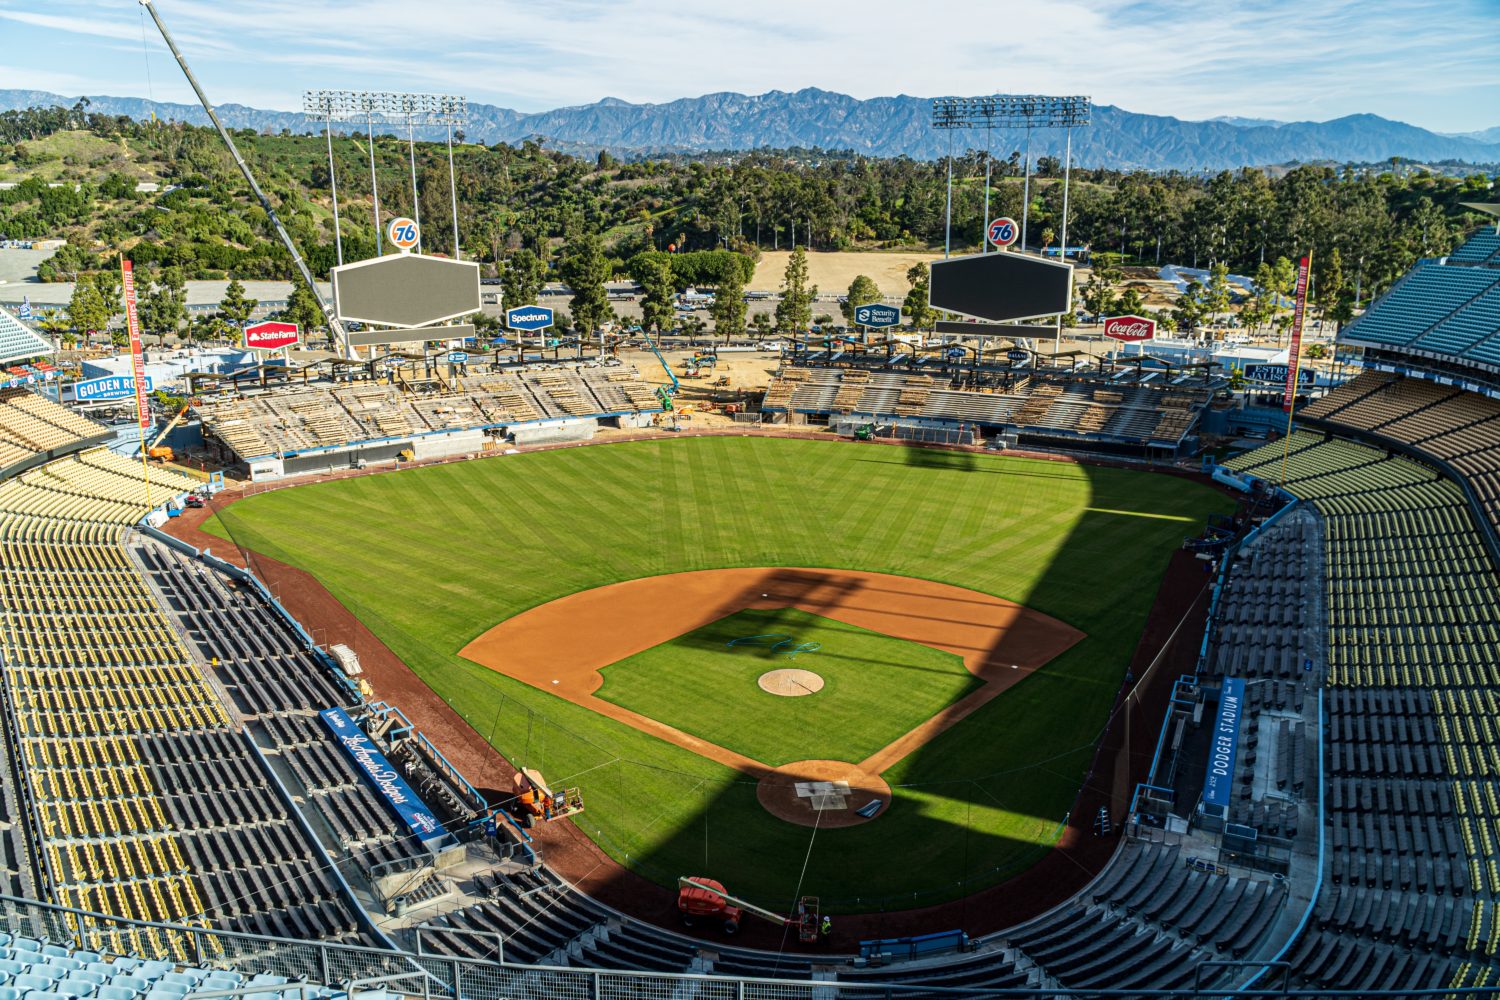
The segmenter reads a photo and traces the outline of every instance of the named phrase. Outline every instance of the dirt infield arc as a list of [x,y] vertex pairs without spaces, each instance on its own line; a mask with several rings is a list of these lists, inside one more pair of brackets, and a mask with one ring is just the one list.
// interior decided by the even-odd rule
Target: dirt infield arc
[[[1085,637],[1083,633],[1055,619],[1001,598],[938,582],[879,573],[811,568],[755,568],[698,571],[637,579],[580,592],[547,603],[503,621],[466,645],[459,655],[763,781],[760,800],[776,816],[796,823],[812,816],[786,780],[770,780],[778,769],[597,697],[606,666],[741,610],[789,607],[956,654],[983,685],[865,759],[846,765],[857,787],[934,738]],[[823,762],[819,777],[839,781],[831,762]]]

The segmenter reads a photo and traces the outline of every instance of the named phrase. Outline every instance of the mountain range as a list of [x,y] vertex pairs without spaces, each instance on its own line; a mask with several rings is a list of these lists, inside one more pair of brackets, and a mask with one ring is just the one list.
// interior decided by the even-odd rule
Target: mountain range
[[[810,88],[794,92],[772,91],[758,95],[716,93],[658,104],[636,104],[609,97],[590,104],[531,113],[471,102],[465,136],[468,141],[516,143],[533,137],[572,151],[607,150],[625,156],[798,147],[930,159],[946,155],[950,136],[930,128],[930,99],[903,95],[866,99]],[[1082,166],[1159,170],[1216,170],[1297,162],[1378,163],[1394,157],[1420,162],[1457,161],[1485,165],[1500,164],[1500,127],[1463,135],[1445,135],[1366,113],[1320,122],[1288,122],[1228,117],[1203,122],[1136,113],[1108,105],[1095,105],[1091,125],[1073,130],[1073,162]],[[90,96],[91,110],[143,119],[154,113],[158,118],[208,124],[201,107],[128,97]],[[217,107],[227,127],[300,132],[318,130],[322,124],[297,113],[226,104]],[[74,103],[78,98],[27,90],[0,90],[0,110]],[[1030,136],[1033,156],[1061,156],[1065,138],[1059,130],[1041,129]],[[1025,145],[1025,132],[997,129],[991,137],[993,152],[1001,158]],[[985,147],[985,132],[976,129],[952,135],[954,152]]]

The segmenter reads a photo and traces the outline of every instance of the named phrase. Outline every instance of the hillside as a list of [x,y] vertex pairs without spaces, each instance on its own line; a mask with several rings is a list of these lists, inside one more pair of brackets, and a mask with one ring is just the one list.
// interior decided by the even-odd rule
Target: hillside
[[[606,154],[583,159],[529,142],[485,146],[465,141],[454,148],[458,221],[464,257],[480,261],[491,275],[524,248],[544,280],[557,280],[569,257],[587,251],[592,237],[616,274],[644,250],[736,250],[762,261],[755,283],[774,284],[779,252],[794,243],[821,251],[886,251],[862,269],[853,253],[814,269],[825,293],[843,292],[854,274],[866,273],[890,293],[903,286],[910,262],[945,243],[946,163],[798,151],[762,151],[729,157],[619,161]],[[148,270],[171,268],[187,279],[287,279],[291,263],[214,131],[190,125],[112,117],[84,108],[0,113],[0,239],[66,238],[70,246],[42,268],[42,280],[70,280],[79,273],[108,268],[122,251]],[[1488,178],[1340,171],[1319,165],[1268,171],[1249,170],[1207,177],[1075,168],[1067,219],[1069,242],[1149,267],[1168,261],[1197,266],[1220,260],[1241,274],[1314,247],[1337,248],[1344,260],[1318,253],[1319,287],[1358,286],[1365,296],[1383,287],[1418,257],[1441,254],[1481,221],[1460,203],[1487,199]],[[321,277],[338,261],[326,144],[319,134],[260,134],[247,128],[235,138],[312,269]],[[364,259],[377,253],[367,138],[344,135],[334,142],[344,261]],[[416,156],[425,252],[453,253],[446,143],[418,143]],[[956,252],[977,250],[984,223],[985,162],[969,154],[954,162],[952,242]],[[415,213],[406,142],[378,136],[375,145],[381,218]],[[1058,241],[1062,231],[1059,164],[1042,160],[1032,181],[1028,232],[1032,250]],[[1012,161],[994,162],[988,215],[1023,216],[1022,182]]]
[[[810,87],[796,92],[771,91],[763,94],[716,93],[659,104],[634,104],[613,98],[531,114],[480,103],[470,104],[469,139],[489,144],[543,137],[565,148],[585,152],[607,149],[619,155],[799,147],[851,151],[872,156],[932,159],[946,154],[948,138],[930,128],[930,98],[904,95],[863,100]],[[1216,170],[1293,162],[1378,163],[1397,157],[1420,162],[1500,163],[1500,138],[1494,130],[1469,136],[1443,135],[1373,115],[1354,115],[1330,121],[1281,123],[1235,118],[1197,122],[1136,113],[1108,105],[1098,105],[1092,126],[1074,132],[1074,161],[1082,166],[1126,170]],[[89,96],[91,111],[147,120],[153,112],[161,118],[207,125],[207,118],[197,105],[154,103],[131,97]],[[302,132],[318,127],[298,112],[272,111],[227,103],[217,109],[228,126],[266,131]],[[27,90],[0,90],[0,109],[74,104],[78,98]],[[1039,130],[1032,138],[1036,156],[1062,156],[1064,138],[1054,130]],[[1003,157],[1024,144],[1020,132],[994,134],[995,153]],[[981,132],[960,136],[956,149],[983,145]]]

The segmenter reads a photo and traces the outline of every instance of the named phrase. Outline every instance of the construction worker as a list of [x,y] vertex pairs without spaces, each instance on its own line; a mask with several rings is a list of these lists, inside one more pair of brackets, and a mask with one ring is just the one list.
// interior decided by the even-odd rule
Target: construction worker
[[822,916],[819,931],[820,938],[825,942],[831,934],[832,928],[832,924],[831,917],[826,914]]

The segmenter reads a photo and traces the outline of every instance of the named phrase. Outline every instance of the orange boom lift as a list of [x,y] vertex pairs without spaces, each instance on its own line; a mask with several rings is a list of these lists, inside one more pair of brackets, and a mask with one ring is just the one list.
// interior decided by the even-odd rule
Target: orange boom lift
[[700,919],[721,921],[724,932],[730,935],[738,931],[743,913],[750,913],[778,926],[796,926],[801,943],[818,943],[820,927],[819,900],[814,896],[803,896],[794,915],[786,916],[759,907],[729,894],[722,883],[707,877],[679,877],[678,908],[684,924],[691,927]]

